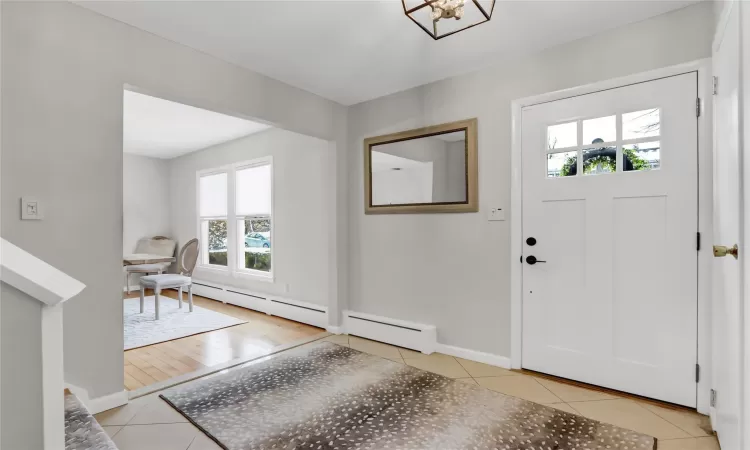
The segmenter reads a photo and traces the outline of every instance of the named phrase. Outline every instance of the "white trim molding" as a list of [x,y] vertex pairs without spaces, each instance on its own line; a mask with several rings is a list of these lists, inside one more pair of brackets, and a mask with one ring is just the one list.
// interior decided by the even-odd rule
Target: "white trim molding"
[[698,180],[699,186],[698,197],[699,207],[698,230],[701,234],[702,247],[698,255],[698,363],[702,369],[697,388],[697,411],[703,414],[710,414],[711,364],[711,273],[712,255],[710,250],[713,239],[713,213],[712,114],[712,88],[711,59],[703,59],[687,63],[558,91],[515,100],[511,104],[512,130],[511,174],[511,237],[509,258],[511,269],[511,368],[522,369],[522,265],[520,261],[523,245],[522,202],[522,108],[536,104],[549,102],[690,72],[698,73],[698,96],[701,100],[701,113],[698,119],[698,149],[699,167]]
[[120,391],[110,394],[94,398],[90,398],[87,390],[71,384],[66,384],[65,387],[71,391],[92,415],[124,405],[128,403],[128,391],[126,390]]
[[84,284],[11,243],[4,239],[0,238],[0,279],[10,285],[48,306],[52,306],[65,301],[78,294],[85,288]]
[[343,326],[334,326],[330,325],[326,327],[326,331],[333,334],[337,335],[346,334],[345,329]]
[[436,346],[436,351],[440,353],[473,361],[482,363],[507,369],[511,369],[511,359],[507,357],[479,351],[438,343]]
[[0,238],[0,280],[5,283],[14,287],[42,303],[41,317],[42,393],[44,450],[63,450],[65,446],[64,415],[63,317],[63,303],[78,294],[85,288],[84,284],[18,247],[4,239]]

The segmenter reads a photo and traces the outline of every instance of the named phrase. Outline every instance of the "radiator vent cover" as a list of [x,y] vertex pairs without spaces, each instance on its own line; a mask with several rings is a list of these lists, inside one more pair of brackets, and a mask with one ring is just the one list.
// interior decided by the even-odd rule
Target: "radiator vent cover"
[[427,354],[434,353],[437,342],[435,326],[409,322],[352,311],[344,311],[344,328],[348,334],[374,340],[415,350]]

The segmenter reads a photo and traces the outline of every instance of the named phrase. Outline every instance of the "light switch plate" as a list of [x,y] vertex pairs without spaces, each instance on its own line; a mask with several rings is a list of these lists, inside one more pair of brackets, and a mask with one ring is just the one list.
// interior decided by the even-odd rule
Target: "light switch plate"
[[491,208],[488,212],[487,220],[490,221],[504,221],[505,219],[505,211],[501,208]]
[[21,220],[41,220],[43,217],[40,205],[40,203],[36,197],[25,196],[21,198]]

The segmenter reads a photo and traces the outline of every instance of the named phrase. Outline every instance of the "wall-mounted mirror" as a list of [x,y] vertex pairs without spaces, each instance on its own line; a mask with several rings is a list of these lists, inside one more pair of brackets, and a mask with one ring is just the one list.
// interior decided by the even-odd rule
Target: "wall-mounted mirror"
[[364,140],[365,162],[365,214],[472,212],[478,211],[477,148],[477,119],[462,121],[416,129],[388,135],[369,138]]

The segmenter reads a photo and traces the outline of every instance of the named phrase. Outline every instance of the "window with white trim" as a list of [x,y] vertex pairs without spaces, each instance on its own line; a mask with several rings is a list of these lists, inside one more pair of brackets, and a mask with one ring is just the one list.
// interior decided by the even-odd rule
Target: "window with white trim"
[[201,263],[204,267],[266,277],[271,277],[273,248],[272,241],[272,159],[269,157],[243,162],[214,170],[202,171],[198,175],[199,229],[202,246]]
[[235,200],[236,206],[235,210],[238,235],[238,268],[245,270],[254,270],[266,272],[271,272],[271,249],[272,245],[271,226],[271,203],[272,199],[271,186],[271,167],[269,163],[238,168],[235,172],[236,177],[235,184],[236,189]]
[[201,261],[203,265],[227,266],[228,216],[227,188],[228,172],[219,172],[199,176],[199,211],[200,223]]

